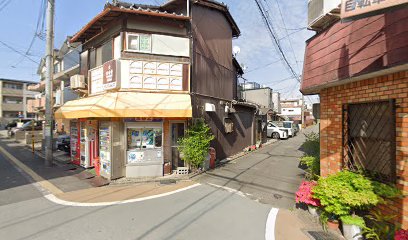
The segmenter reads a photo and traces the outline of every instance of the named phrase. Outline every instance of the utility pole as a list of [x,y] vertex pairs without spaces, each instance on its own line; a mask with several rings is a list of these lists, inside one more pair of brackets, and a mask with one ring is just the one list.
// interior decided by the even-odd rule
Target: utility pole
[[301,102],[302,100],[301,109],[301,117],[302,127],[302,131],[305,127],[305,123],[304,119],[305,115],[304,117],[305,105],[304,100],[304,96],[302,93],[302,95]]
[[48,167],[52,167],[53,163],[53,127],[52,92],[53,68],[54,62],[53,64],[54,55],[53,57],[54,49],[54,20],[55,0],[47,0],[47,20],[46,27],[47,25],[46,36],[46,75],[45,79],[46,83],[45,94],[46,99],[45,106],[45,124],[44,128],[45,144],[45,165]]

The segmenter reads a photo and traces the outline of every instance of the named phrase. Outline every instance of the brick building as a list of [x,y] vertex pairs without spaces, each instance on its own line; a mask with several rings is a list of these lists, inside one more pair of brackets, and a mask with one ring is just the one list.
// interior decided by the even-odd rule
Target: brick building
[[[319,94],[321,101],[320,115],[321,121],[320,129],[321,145],[321,173],[323,177],[332,174],[344,168],[353,169],[362,168],[379,180],[385,182],[394,184],[406,194],[408,187],[408,27],[408,8],[403,8],[374,16],[344,23],[339,20],[319,32],[313,37],[307,41],[305,59],[303,79],[301,89],[304,94]],[[408,198],[405,196],[382,208],[385,213],[398,215],[397,221],[403,224],[403,228],[408,228]]]

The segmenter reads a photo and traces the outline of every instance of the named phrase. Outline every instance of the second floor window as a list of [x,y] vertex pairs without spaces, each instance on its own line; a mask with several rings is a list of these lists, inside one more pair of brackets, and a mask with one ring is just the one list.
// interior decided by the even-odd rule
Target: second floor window
[[23,98],[19,97],[12,97],[4,96],[3,99],[3,103],[10,104],[21,104],[23,102]]
[[23,85],[21,84],[5,83],[4,83],[3,87],[5,88],[12,89],[16,89],[21,90],[23,89]]
[[152,48],[151,39],[151,35],[146,34],[142,34],[128,33],[127,36],[127,49],[128,51],[141,52],[145,52],[150,53]]

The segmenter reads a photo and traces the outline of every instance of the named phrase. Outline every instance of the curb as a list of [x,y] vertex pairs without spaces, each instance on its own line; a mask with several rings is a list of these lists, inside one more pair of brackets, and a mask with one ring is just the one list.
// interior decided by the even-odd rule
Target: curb
[[106,202],[92,203],[86,203],[76,202],[66,201],[57,197],[53,194],[49,194],[44,196],[46,199],[56,204],[67,206],[76,207],[98,207],[109,206],[118,205],[137,202],[141,202],[143,201],[155,199],[172,195],[181,192],[192,189],[196,187],[201,186],[201,184],[197,183],[196,184],[179,189],[172,191],[160,194],[144,197],[138,198],[119,201]]
[[[34,171],[11,154],[0,145],[0,153],[11,162],[15,165],[16,168],[21,170],[24,174],[28,175],[27,178],[31,178],[30,181],[33,184],[37,184],[46,191],[41,191],[46,199],[56,204],[68,206],[87,207],[109,206],[137,202],[144,201],[148,200],[167,196],[184,191],[200,186],[201,184],[197,183],[183,188],[168,192],[160,194],[139,198],[120,201],[105,202],[95,203],[88,203],[74,202],[66,201],[57,197],[56,195],[64,194],[64,192],[49,181],[43,178]],[[45,192],[49,192],[49,194],[44,194]]]
[[261,145],[264,147],[251,151],[245,152],[241,152],[237,154],[234,156],[221,160],[217,163],[216,164],[215,168],[213,169],[204,170],[200,172],[190,174],[188,177],[190,178],[188,179],[192,179],[202,174],[207,172],[212,171],[229,163],[230,162],[241,158],[252,153],[253,153],[257,152],[261,150],[266,146],[268,146],[278,142],[279,141],[273,141],[273,140]]

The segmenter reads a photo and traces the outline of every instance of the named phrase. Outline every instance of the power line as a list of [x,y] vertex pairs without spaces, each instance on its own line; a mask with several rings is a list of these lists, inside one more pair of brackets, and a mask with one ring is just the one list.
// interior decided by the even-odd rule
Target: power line
[[246,72],[247,73],[253,72],[267,67],[281,61],[280,59],[277,60],[267,64],[260,67],[258,67]]
[[281,59],[284,64],[284,65],[293,77],[299,82],[301,82],[300,78],[299,77],[289,62],[282,48],[273,28],[273,26],[267,12],[265,8],[260,0],[255,0],[256,3],[262,17],[265,25],[271,37],[271,38],[275,44],[274,45],[276,49],[280,55]]
[[287,29],[281,9],[280,5],[278,0],[275,0],[275,1],[277,5],[280,16],[286,33],[286,38],[287,38],[291,49],[294,57],[294,59],[298,68],[299,71],[300,69],[298,62],[297,64],[297,59],[296,54],[293,47],[291,40],[289,36],[289,33]]
[[13,0],[5,0],[1,2],[0,5],[0,12],[6,8],[12,1]]
[[33,62],[34,63],[38,64],[40,63],[36,61],[31,58],[24,53],[16,49],[2,41],[0,41],[0,45],[1,44],[8,48],[14,52],[19,54],[25,58]]
[[[37,20],[36,27],[34,34],[28,47],[25,53],[26,57],[30,55],[30,52],[34,44],[37,37],[43,40],[42,36],[44,35],[44,28],[46,8],[46,0],[41,0],[41,2],[38,16]],[[26,59],[22,56],[12,67],[16,67],[22,62]]]

